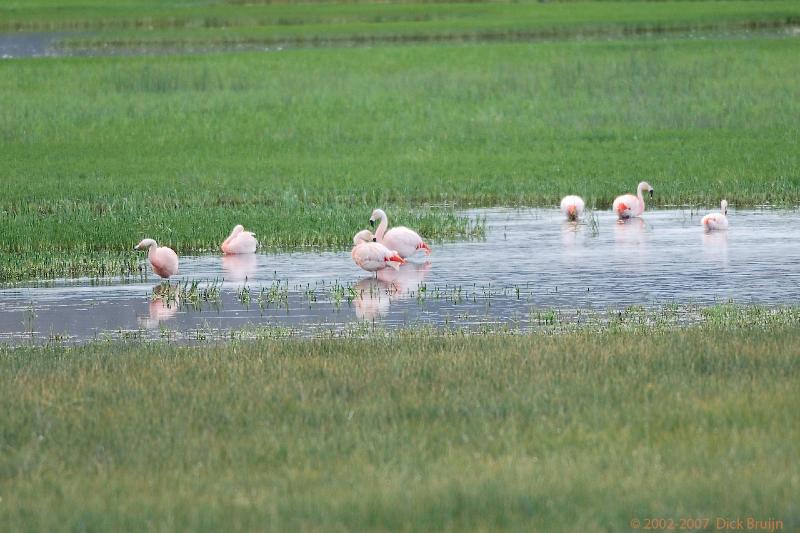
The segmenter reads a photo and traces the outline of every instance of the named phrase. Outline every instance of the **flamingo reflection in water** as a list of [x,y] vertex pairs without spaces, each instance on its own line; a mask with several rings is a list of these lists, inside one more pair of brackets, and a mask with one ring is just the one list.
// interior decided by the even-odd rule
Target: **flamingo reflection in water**
[[408,263],[403,265],[396,271],[392,269],[385,269],[378,272],[377,278],[369,277],[362,279],[355,285],[358,295],[353,301],[356,316],[362,320],[369,320],[386,316],[389,311],[391,303],[408,298],[412,292],[418,289],[419,285],[423,283],[431,266],[430,262],[420,264]]

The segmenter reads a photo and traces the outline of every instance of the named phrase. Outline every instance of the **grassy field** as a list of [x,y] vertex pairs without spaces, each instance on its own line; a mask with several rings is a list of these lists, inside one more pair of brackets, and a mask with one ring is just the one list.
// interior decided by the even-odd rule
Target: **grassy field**
[[598,208],[607,208],[615,194],[633,189],[641,178],[656,186],[656,204],[715,204],[723,195],[736,206],[770,203],[795,206],[800,200],[800,156],[797,151],[800,98],[800,41],[793,39],[733,39],[534,43],[295,50],[272,54],[13,60],[0,63],[0,131],[5,160],[0,172],[1,280],[11,280],[65,269],[89,273],[107,261],[110,269],[124,269],[131,246],[148,235],[183,252],[212,251],[237,221],[255,230],[268,250],[304,246],[345,246],[377,205],[388,209],[395,222],[414,226],[432,240],[480,235],[482,228],[437,206],[500,205],[554,205],[562,194],[577,192]]
[[800,527],[799,488],[800,329],[783,315],[754,316],[721,307],[707,326],[677,332],[655,328],[632,333],[605,330],[553,336],[437,338],[429,337],[329,341],[267,342],[189,348],[104,344],[75,348],[0,350],[0,400],[4,414],[0,431],[0,529],[11,531],[64,530],[98,531],[191,530],[509,530],[627,530],[630,519],[672,518],[756,517],[782,519],[786,532]]

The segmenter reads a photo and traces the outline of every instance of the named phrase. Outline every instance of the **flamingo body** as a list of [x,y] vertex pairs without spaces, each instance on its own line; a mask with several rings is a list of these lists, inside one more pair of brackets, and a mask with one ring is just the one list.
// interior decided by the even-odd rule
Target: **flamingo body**
[[722,199],[721,206],[721,212],[710,213],[704,216],[702,220],[702,225],[707,231],[722,230],[728,230],[727,207],[727,201]]
[[582,216],[584,209],[584,202],[581,197],[574,195],[568,195],[562,199],[560,206],[561,213],[570,221],[576,221]]
[[225,254],[250,254],[255,253],[258,243],[253,233],[244,230],[243,225],[236,225],[230,235],[221,245],[221,251]]
[[652,198],[654,190],[647,182],[640,182],[637,188],[637,195],[627,194],[619,196],[614,200],[612,209],[620,220],[624,219],[641,216],[645,209],[645,202],[643,193],[647,190]]
[[153,271],[160,277],[165,279],[177,274],[179,263],[177,254],[170,247],[159,247],[156,241],[152,239],[144,239],[134,248],[138,250],[148,249],[148,258],[151,264]]
[[390,267],[396,270],[406,261],[395,251],[389,249],[381,243],[373,241],[374,237],[369,230],[363,230],[354,236],[354,247],[351,252],[352,257],[357,266],[369,272],[375,272]]
[[395,250],[402,258],[406,258],[411,257],[421,250],[427,255],[431,254],[431,250],[418,233],[406,227],[400,226],[387,231],[388,223],[388,218],[384,211],[380,209],[374,210],[370,219],[370,224],[374,225],[376,220],[380,219],[380,223],[376,231],[375,236],[377,242],[383,244],[391,250]]

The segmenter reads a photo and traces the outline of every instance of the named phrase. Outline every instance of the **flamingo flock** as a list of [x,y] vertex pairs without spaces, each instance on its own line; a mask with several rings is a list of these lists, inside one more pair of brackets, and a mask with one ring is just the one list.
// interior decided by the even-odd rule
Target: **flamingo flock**
[[[352,258],[355,264],[364,270],[375,274],[386,269],[397,270],[411,258],[420,255],[429,256],[432,249],[417,232],[404,226],[389,228],[388,215],[381,209],[375,209],[369,219],[370,226],[374,228],[377,221],[378,225],[374,234],[368,228],[357,232],[353,238]],[[154,239],[146,238],[136,245],[135,250],[148,250],[148,258],[154,273],[165,280],[179,272],[179,259],[175,251],[168,247],[159,245]],[[645,212],[645,192],[653,198],[654,188],[644,180],[637,187],[636,195],[626,194],[616,197],[611,207],[621,223],[630,218],[640,217]],[[230,234],[220,245],[220,249],[226,257],[256,253],[258,243],[254,233],[247,231],[240,224],[235,226]],[[578,195],[568,195],[561,200],[560,207],[561,214],[570,222],[578,222],[584,216],[586,202]],[[705,215],[701,223],[707,232],[728,230],[727,201],[721,200],[721,211]]]

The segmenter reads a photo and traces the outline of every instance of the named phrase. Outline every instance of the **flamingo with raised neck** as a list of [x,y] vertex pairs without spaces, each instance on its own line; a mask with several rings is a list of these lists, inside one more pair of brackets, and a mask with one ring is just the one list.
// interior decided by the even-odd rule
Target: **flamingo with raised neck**
[[728,201],[723,199],[721,202],[721,212],[715,212],[705,215],[702,220],[702,224],[707,231],[722,230],[727,230],[729,225],[727,217],[727,211]]
[[637,195],[625,194],[617,197],[613,203],[613,210],[617,215],[620,220],[641,216],[645,209],[645,205],[644,192],[650,192],[650,198],[653,198],[654,188],[644,181],[639,183],[637,190]]
[[401,226],[393,228],[387,231],[388,225],[388,218],[385,212],[380,209],[375,209],[372,213],[369,221],[370,225],[374,227],[377,220],[381,220],[375,233],[376,241],[395,251],[404,259],[412,256],[421,250],[427,255],[431,253],[431,249],[424,241],[418,233],[406,227]]

